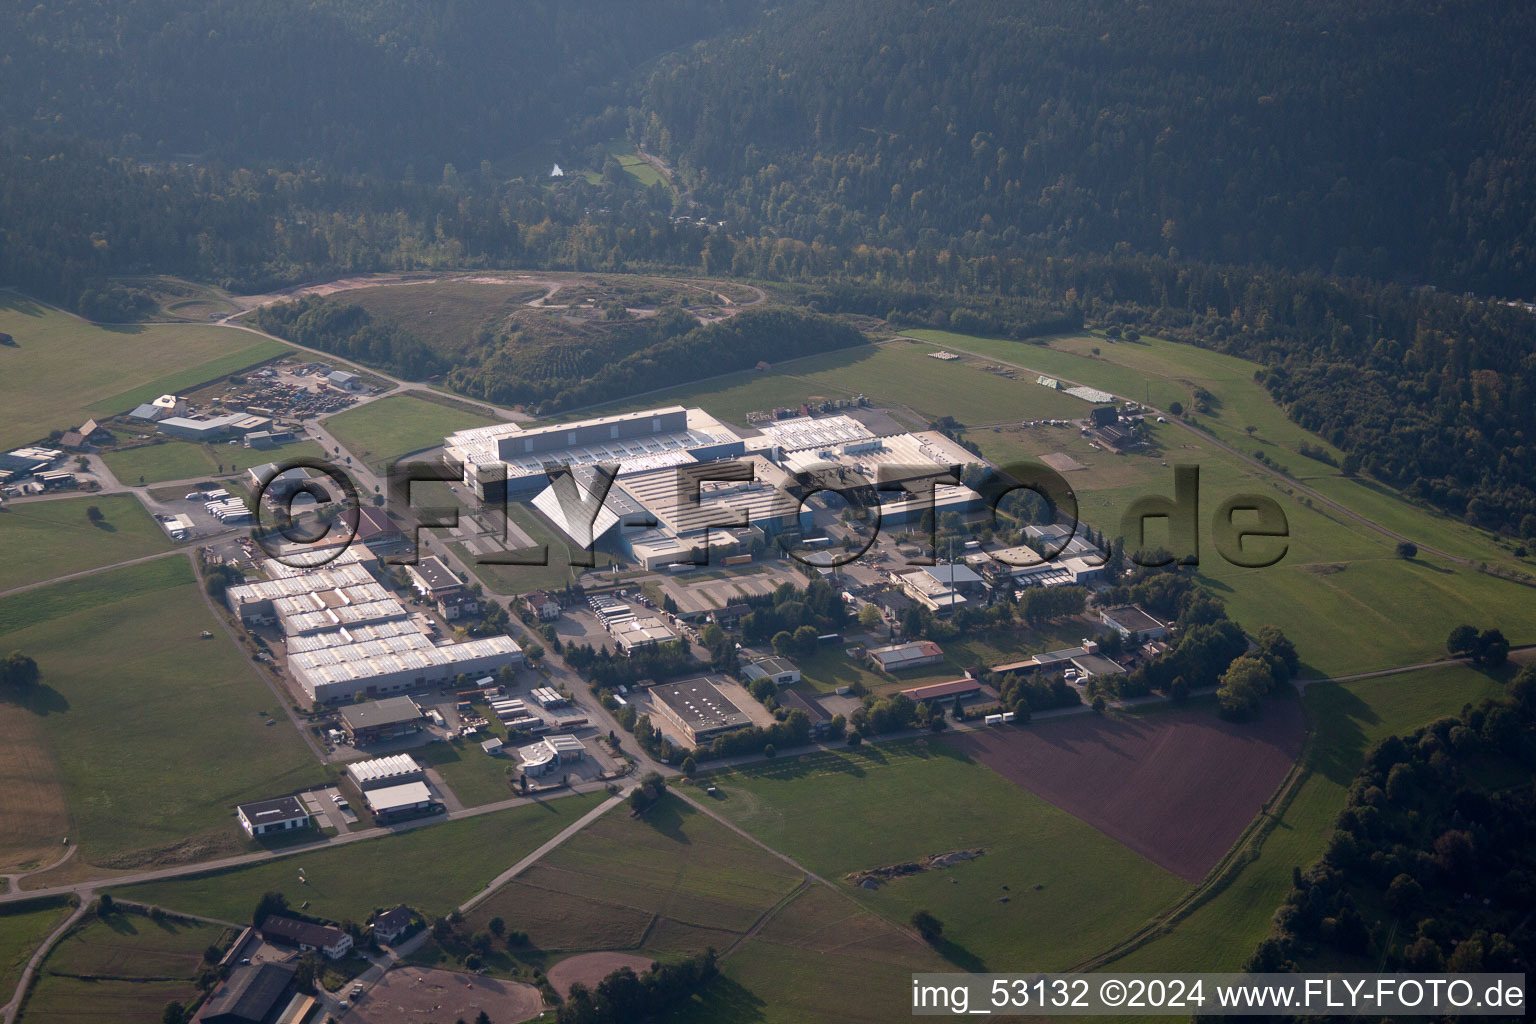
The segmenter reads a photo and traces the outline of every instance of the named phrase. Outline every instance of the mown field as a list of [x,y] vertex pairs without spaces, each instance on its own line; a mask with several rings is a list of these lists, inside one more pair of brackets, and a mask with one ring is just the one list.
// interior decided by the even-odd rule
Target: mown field
[[[713,945],[722,951],[800,884],[803,876],[784,862],[753,845],[671,795],[640,819],[631,818],[624,806],[608,812],[474,909],[466,919],[469,932],[483,930],[493,917],[502,917],[509,929],[527,932],[532,950],[543,957],[595,950],[631,950],[658,957],[688,955]],[[509,967],[514,959],[504,954],[491,965]]]
[[[93,496],[11,504],[0,515],[0,592],[98,566],[116,563],[171,549],[170,538],[131,495],[93,495]],[[100,523],[92,523],[86,513],[94,505],[104,516]]]
[[[25,651],[38,662],[43,676],[38,690],[25,698],[8,742],[55,762],[84,862],[100,866],[125,867],[188,860],[245,847],[232,815],[235,803],[286,793],[326,778],[254,669],[223,636],[184,558],[169,558],[109,571],[0,599],[0,630],[7,648]],[[18,805],[0,789],[0,832],[33,829],[33,823],[58,814],[58,809]],[[213,640],[199,638],[204,629],[219,631]]]
[[105,918],[88,917],[55,946],[44,962],[20,1019],[27,1022],[98,1022],[159,1024],[168,1001],[193,1002],[197,993],[194,981],[208,946],[226,944],[232,931],[222,926],[165,919],[158,922],[140,913],[117,912]]
[[954,967],[916,937],[863,910],[853,901],[820,885],[811,885],[773,913],[759,932],[720,961],[721,977],[698,996],[663,1019],[672,1024],[738,1024],[749,1021],[770,1024],[840,1024],[845,1021],[883,1024],[909,1015],[911,973],[950,970]]
[[[310,913],[338,920],[364,921],[374,909],[405,902],[428,916],[444,915],[485,887],[492,878],[571,824],[607,797],[602,793],[567,796],[510,810],[432,825],[381,838],[365,840],[240,869],[128,887],[114,893],[122,898],[232,921],[248,921],[260,896],[268,890],[284,892],[294,904],[308,899]],[[300,867],[308,881],[297,881]]]
[[124,412],[163,393],[174,392],[272,358],[290,350],[279,342],[259,340],[247,332],[205,325],[136,325],[120,327],[98,327],[9,292],[0,294],[0,331],[13,335],[16,347],[0,347],[0,378],[6,381],[6,415],[0,419],[0,450],[46,437],[52,429],[67,430],[88,419]]
[[405,394],[386,397],[327,418],[323,425],[353,455],[376,469],[382,469],[395,459],[405,454],[441,445],[446,436],[459,430],[488,425],[496,421],[488,417],[411,395]]
[[1386,736],[1408,732],[1440,716],[1458,712],[1463,704],[1499,694],[1503,688],[1501,680],[1463,666],[1449,666],[1346,683],[1316,684],[1307,688],[1304,702],[1312,734],[1304,774],[1289,802],[1280,810],[1255,859],[1245,864],[1208,900],[1145,945],[1113,961],[1104,969],[1121,971],[1238,971],[1259,941],[1268,934],[1271,917],[1290,887],[1292,867],[1307,867],[1324,849],[1336,816],[1367,750]]
[[125,485],[154,484],[172,480],[192,480],[215,474],[220,465],[229,465],[229,459],[238,457],[227,453],[249,454],[245,449],[220,446],[217,459],[211,446],[199,443],[171,441],[163,443],[107,452],[101,457],[116,478]]
[[[1067,966],[1131,933],[1188,890],[1184,882],[1100,832],[940,742],[912,741],[800,756],[708,776],[721,790],[717,808],[741,827],[852,893],[861,904],[894,922],[906,922],[915,910],[928,909],[945,923],[940,953],[954,966],[967,970],[1005,970],[1024,963],[1043,970]],[[873,891],[855,888],[847,878],[850,873],[973,848],[985,851],[974,860],[892,881]]]

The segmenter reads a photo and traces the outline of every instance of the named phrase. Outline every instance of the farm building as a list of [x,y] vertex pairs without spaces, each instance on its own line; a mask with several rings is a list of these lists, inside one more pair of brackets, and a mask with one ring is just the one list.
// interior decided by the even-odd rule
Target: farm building
[[750,683],[760,679],[768,679],[780,686],[789,686],[801,680],[801,672],[795,665],[786,659],[778,657],[769,657],[745,666],[741,671],[741,675]]
[[226,982],[213,993],[195,1019],[200,1024],[263,1024],[274,1019],[288,1004],[293,992],[296,968],[290,964],[265,961],[234,968]]
[[981,692],[981,685],[976,679],[967,678],[952,681],[925,685],[901,691],[902,695],[916,702],[944,699],[952,699],[958,696],[963,699],[977,695]]
[[294,946],[303,951],[319,951],[329,959],[339,959],[352,949],[353,941],[349,933],[337,928],[270,914],[262,923],[258,929],[264,940],[280,945]]
[[895,672],[913,668],[925,667],[941,663],[943,659],[943,652],[939,645],[931,641],[914,641],[906,643],[871,649],[868,654],[877,667],[886,672]]
[[430,808],[433,803],[432,793],[425,782],[417,781],[397,785],[387,786],[367,791],[364,795],[370,809],[380,824],[403,817],[411,816]]
[[339,714],[342,731],[353,745],[361,745],[419,732],[425,727],[425,719],[419,706],[410,697],[395,697],[343,708]]
[[399,754],[348,764],[346,768],[347,773],[360,790],[364,791],[422,780],[425,772],[410,754]]
[[653,707],[680,729],[687,740],[696,746],[717,735],[751,726],[751,719],[707,677],[700,677],[653,686],[649,691]]
[[242,804],[237,807],[237,817],[248,836],[255,837],[310,827],[311,819],[301,800],[293,795],[279,798]]
[[1123,637],[1128,638],[1133,634],[1137,635],[1143,640],[1154,640],[1163,638],[1167,633],[1167,625],[1152,617],[1138,606],[1132,605],[1105,609],[1100,612],[1100,618],[1103,623],[1117,630]]

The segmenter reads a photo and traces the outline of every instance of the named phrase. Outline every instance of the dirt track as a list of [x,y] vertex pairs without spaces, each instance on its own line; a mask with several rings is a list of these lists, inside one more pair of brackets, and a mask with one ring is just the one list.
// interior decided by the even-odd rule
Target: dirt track
[[623,967],[630,967],[638,976],[649,970],[653,962],[650,958],[625,953],[611,952],[598,952],[573,956],[559,962],[548,970],[547,974],[549,982],[562,997],[568,996],[572,985],[578,982],[592,989],[609,974]]

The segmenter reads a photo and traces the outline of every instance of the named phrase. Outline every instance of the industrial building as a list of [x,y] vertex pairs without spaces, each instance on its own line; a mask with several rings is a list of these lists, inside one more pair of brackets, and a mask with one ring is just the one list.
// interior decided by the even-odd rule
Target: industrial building
[[963,700],[978,695],[981,691],[981,685],[977,680],[969,678],[931,684],[902,690],[901,694],[915,702],[938,700],[942,699],[951,700],[957,697]]
[[705,677],[656,685],[649,690],[652,706],[681,731],[684,737],[695,747],[721,733],[749,727],[752,721],[713,681]]
[[1124,674],[1125,668],[1100,654],[1098,643],[1086,639],[1081,646],[1042,653],[1021,661],[992,666],[991,672],[995,675],[1014,674],[1031,674],[1043,671],[1054,674],[1074,670],[1084,677],[1112,674]]
[[950,563],[941,565],[927,566],[899,576],[904,591],[916,601],[938,614],[944,614],[969,605],[986,590],[986,585],[975,571],[965,564]]
[[421,780],[425,777],[423,769],[410,754],[399,754],[347,764],[346,771],[348,775],[361,791],[366,791]]
[[425,782],[415,781],[396,785],[385,786],[365,791],[364,797],[378,824],[416,815],[431,808],[434,802],[431,792]]
[[425,719],[419,706],[408,697],[396,697],[346,707],[341,710],[339,717],[343,733],[352,745],[361,745],[411,734],[425,729]]
[[742,667],[741,675],[750,683],[760,679],[767,679],[779,686],[787,686],[799,682],[802,678],[800,670],[788,660],[780,657],[768,657]]
[[[891,524],[918,520],[924,513],[968,512],[982,505],[980,495],[957,482],[960,468],[975,457],[938,432],[875,434],[850,416],[800,417],[765,424],[758,435],[744,438],[702,410],[675,406],[525,430],[512,423],[459,432],[446,439],[447,455],[463,464],[464,482],[484,498],[527,501],[579,548],[600,543],[651,570],[695,561],[699,552],[730,553],[753,543],[755,538],[813,530],[813,516],[802,500],[829,482],[868,483],[877,497],[882,521]],[[600,505],[599,464],[615,466],[615,474]],[[547,469],[569,468],[569,474],[552,481]]]
[[523,774],[535,777],[549,774],[563,765],[586,759],[585,746],[576,737],[567,735],[554,735],[518,749],[519,769]]
[[270,418],[241,413],[199,419],[178,415],[169,416],[158,420],[158,431],[165,435],[188,441],[201,442],[216,440],[235,434],[244,434],[264,430],[271,426]]
[[943,652],[939,645],[931,641],[915,641],[907,643],[887,646],[869,650],[868,655],[878,668],[886,672],[893,672],[939,664],[943,659]]
[[310,827],[311,819],[301,800],[294,795],[237,805],[237,817],[246,834],[252,838]]
[[1131,605],[1100,610],[1100,618],[1103,623],[1115,629],[1126,639],[1136,634],[1143,640],[1157,640],[1167,635],[1168,629],[1167,625],[1148,614],[1138,606]]
[[515,641],[500,635],[453,643],[435,644],[418,619],[376,581],[359,560],[366,556],[350,547],[329,563],[316,569],[301,569],[271,560],[264,563],[269,579],[227,588],[226,602],[247,626],[279,625],[288,641],[288,670],[311,700],[324,703],[355,699],[358,693],[371,696],[446,684],[461,674],[481,676],[523,663],[521,649]]
[[407,573],[415,590],[423,597],[435,601],[440,600],[443,596],[462,590],[464,586],[463,581],[449,569],[440,557],[433,555],[422,559],[416,564],[406,566]]

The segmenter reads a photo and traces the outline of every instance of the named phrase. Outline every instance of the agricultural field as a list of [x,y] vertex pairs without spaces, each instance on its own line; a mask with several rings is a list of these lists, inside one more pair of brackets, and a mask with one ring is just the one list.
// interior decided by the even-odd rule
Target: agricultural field
[[[186,560],[178,557],[113,570],[0,599],[0,630],[9,648],[27,652],[41,667],[42,683],[22,701],[11,743],[55,764],[80,852],[75,861],[110,869],[186,861],[246,848],[231,812],[236,803],[291,791],[325,780],[325,774],[288,722],[272,694],[236,648],[225,641]],[[34,821],[55,825],[58,809],[15,805],[13,795],[0,789],[0,833],[34,828]],[[242,752],[239,772],[188,774],[189,766],[222,763],[233,749]],[[218,639],[200,639],[204,629],[220,631]]]
[[59,942],[45,960],[19,1020],[31,1023],[99,1021],[105,1024],[158,1024],[169,1001],[191,1002],[198,996],[194,981],[208,946],[223,946],[231,937],[231,930],[222,926],[168,919],[154,920],[144,914],[118,911],[105,918],[89,917]]
[[[309,901],[308,913],[332,919],[362,921],[378,907],[405,902],[429,917],[444,915],[482,889],[503,870],[569,826],[607,797],[604,793],[566,796],[494,813],[450,821],[233,870],[133,886],[113,893],[121,898],[233,921],[248,921],[259,897],[269,889]],[[307,882],[299,884],[296,871],[303,868]]]
[[1237,971],[1268,932],[1272,915],[1290,888],[1292,867],[1306,867],[1321,854],[1367,749],[1387,736],[1411,731],[1441,715],[1457,713],[1464,704],[1500,694],[1502,680],[1463,666],[1446,666],[1351,682],[1313,684],[1306,689],[1304,705],[1311,733],[1302,773],[1289,800],[1272,809],[1273,822],[1255,856],[1217,884],[1213,895],[1141,946],[1112,961],[1104,969],[1119,971]]
[[720,961],[721,977],[683,1007],[666,1017],[670,1024],[737,1024],[745,1021],[791,1024],[862,1022],[879,1024],[909,1015],[911,973],[953,971],[952,965],[913,935],[861,909],[854,901],[821,885],[809,885],[771,915],[760,931]]
[[487,416],[409,394],[389,396],[337,414],[326,419],[323,425],[353,456],[380,471],[400,456],[441,445],[447,435],[464,429],[498,422]]
[[1210,708],[1141,716],[1079,716],[1035,723],[1026,729],[991,729],[957,734],[947,740],[959,750],[1192,883],[1200,882],[1221,860],[1288,773],[1302,746],[1304,725],[1299,700],[1290,697],[1268,701],[1258,722],[1234,723],[1218,719]]
[[752,845],[671,795],[638,819],[631,818],[623,807],[610,811],[470,912],[465,927],[472,933],[483,929],[492,917],[503,917],[508,928],[529,933],[531,947],[541,956],[599,950],[638,950],[657,957],[698,953],[711,944],[722,950],[748,931],[762,915],[799,886],[803,876],[779,859]]
[[[94,495],[86,497],[9,504],[0,515],[0,593],[36,582],[169,550],[172,545],[166,533],[131,495]],[[99,523],[91,523],[86,511],[94,505],[104,516]]]
[[[917,909],[928,909],[943,921],[945,938],[939,950],[953,966],[976,971],[1003,970],[1024,963],[1046,970],[1069,966],[1132,933],[1188,890],[1187,883],[1089,825],[1060,810],[942,742],[920,740],[805,755],[708,775],[719,790],[717,810],[768,844],[791,855],[889,921],[905,923]],[[849,875],[938,855],[980,849],[980,857],[898,878],[871,890],[855,887]]]
[[70,914],[73,908],[68,902],[56,898],[41,901],[0,906],[0,997],[9,1001],[29,959],[45,940]]
[[0,377],[7,381],[7,410],[0,428],[0,450],[44,438],[54,429],[67,430],[90,418],[120,414],[163,393],[179,391],[290,351],[281,342],[258,340],[247,332],[205,325],[142,325],[100,327],[10,292],[0,294],[0,331],[13,335],[16,345],[0,348]]
[[[119,482],[129,486],[161,483],[166,481],[200,479],[215,474],[225,455],[226,446],[222,446],[216,459],[213,447],[207,444],[177,441],[168,442],[106,452],[101,457]],[[239,449],[241,454],[246,454],[245,449]]]

